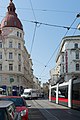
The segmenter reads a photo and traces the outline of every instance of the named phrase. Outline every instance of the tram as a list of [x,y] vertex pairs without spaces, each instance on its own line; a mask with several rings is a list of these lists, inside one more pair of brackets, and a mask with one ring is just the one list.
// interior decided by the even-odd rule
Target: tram
[[51,101],[55,103],[63,105],[74,109],[80,110],[80,78],[76,78],[74,79],[70,79],[69,81],[61,83],[62,84],[57,83],[56,85],[52,86],[50,84],[49,91],[49,101]]

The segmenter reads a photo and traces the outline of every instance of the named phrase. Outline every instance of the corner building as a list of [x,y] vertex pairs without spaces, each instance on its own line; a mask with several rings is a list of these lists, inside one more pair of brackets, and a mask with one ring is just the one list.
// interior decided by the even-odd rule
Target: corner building
[[22,24],[17,15],[15,11],[16,9],[14,4],[12,0],[10,0],[10,2],[7,8],[8,10],[6,14],[6,15],[1,22],[0,29],[0,87],[3,87],[4,89],[12,87],[28,87],[26,88],[32,87],[33,81],[33,77],[32,60],[31,61],[30,56],[24,44],[25,44],[24,37],[24,33]]
[[80,78],[80,35],[76,35],[74,36],[65,36],[62,40],[62,44],[61,42],[60,48],[58,54],[56,58],[56,67],[54,69],[50,70],[50,74],[51,78],[50,83],[51,81],[51,85],[55,85],[53,84],[69,81],[71,79],[76,78],[74,77],[79,78]]

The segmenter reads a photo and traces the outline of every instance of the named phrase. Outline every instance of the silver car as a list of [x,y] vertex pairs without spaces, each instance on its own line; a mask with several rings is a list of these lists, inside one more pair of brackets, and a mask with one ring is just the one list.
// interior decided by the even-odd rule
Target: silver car
[[21,115],[15,111],[15,106],[13,102],[9,101],[0,101],[0,120],[21,120]]

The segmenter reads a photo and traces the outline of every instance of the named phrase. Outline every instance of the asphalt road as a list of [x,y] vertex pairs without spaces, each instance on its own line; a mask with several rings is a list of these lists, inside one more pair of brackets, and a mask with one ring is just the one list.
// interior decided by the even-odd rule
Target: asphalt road
[[64,106],[58,105],[48,101],[49,100],[27,100],[27,103],[32,105],[31,106],[29,109],[29,120],[80,120],[80,111],[73,110],[68,108]]

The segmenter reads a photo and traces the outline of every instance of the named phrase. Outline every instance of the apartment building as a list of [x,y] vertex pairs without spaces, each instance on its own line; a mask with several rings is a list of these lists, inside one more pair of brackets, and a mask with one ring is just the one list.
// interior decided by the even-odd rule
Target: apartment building
[[9,87],[15,86],[20,87],[20,86],[25,87],[31,87],[33,82],[33,78],[32,59],[31,61],[30,55],[27,50],[25,46],[24,33],[23,26],[17,15],[15,6],[12,0],[10,0],[10,2],[7,8],[7,12],[6,15],[1,22],[0,27],[0,86],[4,86],[4,88]]
[[70,79],[74,77],[80,77],[80,36],[78,35],[76,36],[67,36],[62,39],[62,44],[61,42],[60,48],[58,54],[56,58],[56,65],[55,70],[50,70],[51,81],[52,81],[54,77],[52,76],[57,76],[57,80],[55,79],[54,78],[55,83],[58,82],[68,81]]

